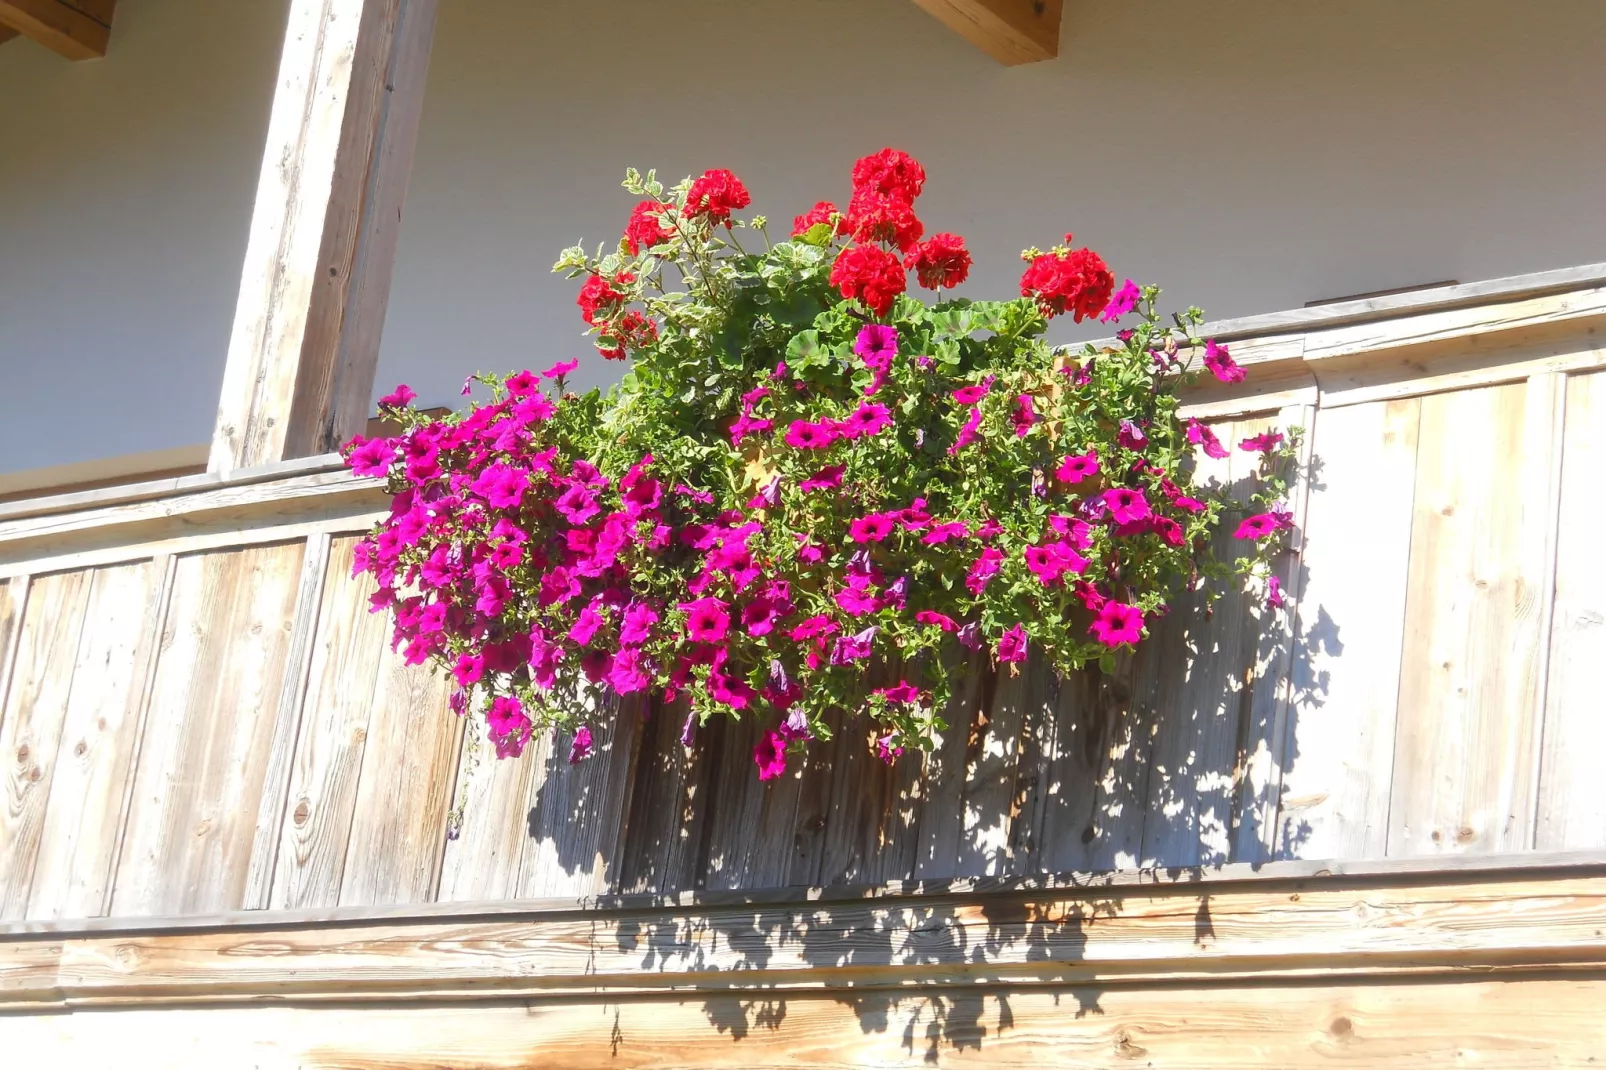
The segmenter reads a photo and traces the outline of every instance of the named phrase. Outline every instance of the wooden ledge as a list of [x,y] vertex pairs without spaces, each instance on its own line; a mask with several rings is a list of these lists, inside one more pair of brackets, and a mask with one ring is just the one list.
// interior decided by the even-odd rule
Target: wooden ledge
[[1606,871],[1427,871],[1199,883],[1139,884],[837,901],[799,899],[779,904],[540,911],[496,917],[453,915],[408,920],[354,919],[315,925],[284,919],[255,925],[124,932],[12,933],[0,939],[0,1007],[16,1011],[188,1003],[449,1000],[778,991],[788,993],[957,986],[1132,985],[1451,978],[1469,973],[1529,976],[1560,970],[1606,974]]

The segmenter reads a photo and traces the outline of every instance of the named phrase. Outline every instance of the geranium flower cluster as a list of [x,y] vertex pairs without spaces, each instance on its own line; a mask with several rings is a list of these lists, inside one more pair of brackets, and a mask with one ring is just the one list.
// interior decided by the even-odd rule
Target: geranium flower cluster
[[[959,236],[926,232],[914,209],[927,174],[909,155],[888,148],[856,163],[846,212],[823,200],[796,218],[789,240],[771,241],[763,218],[739,219],[752,197],[735,174],[717,169],[667,190],[650,173],[625,180],[638,198],[616,251],[567,250],[556,267],[581,281],[578,307],[604,358],[634,358],[622,383],[606,394],[566,392],[574,360],[534,373],[482,377],[492,400],[441,419],[416,410],[405,386],[380,402],[405,431],[348,446],[354,472],[388,480],[391,513],[358,548],[355,568],[376,580],[373,608],[394,614],[394,641],[410,663],[434,662],[454,678],[453,710],[483,718],[499,755],[518,755],[537,733],[574,728],[571,760],[591,750],[599,694],[649,696],[653,708],[683,710],[686,741],[712,716],[757,717],[765,728],[753,758],[761,779],[781,775],[802,742],[828,733],[833,710],[871,716],[883,759],[930,743],[960,665],[976,653],[1007,672],[1038,656],[1063,673],[1102,664],[1139,642],[1179,591],[1248,580],[1281,603],[1266,565],[1293,519],[1280,504],[1295,436],[1272,432],[1238,444],[1261,461],[1247,498],[1194,479],[1195,458],[1228,452],[1208,425],[1177,417],[1176,389],[1200,366],[1228,383],[1245,375],[1225,347],[1196,336],[1198,310],[1160,320],[1155,289],[1116,281],[1098,253],[1065,245],[1029,251],[1017,301],[916,300],[907,278],[936,291],[963,285],[972,261]],[[1066,352],[1041,340],[1048,318],[1130,321],[1113,344]],[[1237,538],[1236,556],[1211,549],[1216,535]],[[763,250],[742,248],[742,230],[756,231]]]

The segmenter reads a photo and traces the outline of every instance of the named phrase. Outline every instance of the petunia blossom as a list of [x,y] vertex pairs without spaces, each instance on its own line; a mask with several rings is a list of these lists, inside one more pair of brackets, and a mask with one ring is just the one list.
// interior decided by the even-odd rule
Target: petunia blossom
[[892,422],[891,412],[886,406],[878,403],[862,402],[856,410],[841,421],[838,426],[838,433],[844,438],[850,439],[877,434]]
[[589,726],[581,725],[576,731],[572,741],[568,760],[569,764],[576,764],[592,753],[594,745],[592,732]]
[[761,781],[768,781],[782,776],[786,770],[786,739],[776,730],[767,730],[761,737],[754,749],[754,761],[758,768],[758,776]]
[[1126,279],[1121,287],[1112,296],[1099,317],[1102,322],[1111,323],[1117,322],[1121,317],[1136,308],[1142,293],[1132,279]]
[[1201,423],[1196,419],[1190,419],[1186,427],[1186,438],[1192,444],[1202,446],[1206,455],[1210,457],[1220,459],[1228,456],[1228,452],[1211,428]]
[[1219,345],[1213,340],[1208,340],[1203,360],[1204,364],[1218,380],[1228,383],[1242,382],[1246,377],[1246,371],[1235,362],[1224,345]]
[[730,620],[727,603],[715,597],[703,597],[690,602],[681,603],[679,608],[688,614],[685,628],[687,636],[697,642],[717,643],[724,639],[730,627]]
[[837,488],[841,483],[845,469],[844,465],[830,465],[821,469],[799,484],[799,490],[806,493],[816,490]]
[[1097,641],[1111,648],[1138,642],[1141,637],[1143,618],[1141,610],[1136,606],[1108,600],[1097,610],[1098,614],[1090,626],[1089,631]]
[[1267,537],[1278,531],[1281,527],[1276,516],[1270,513],[1263,513],[1246,517],[1234,531],[1234,538],[1259,540]]
[[1000,570],[1004,556],[1001,551],[993,547],[986,547],[974,561],[967,573],[965,582],[967,588],[974,597],[980,597],[989,582]]
[[917,623],[938,627],[943,632],[953,632],[958,630],[958,624],[952,618],[942,613],[930,610],[921,610],[916,612],[915,619]]
[[1028,642],[1026,633],[1022,625],[1018,623],[1002,634],[997,645],[997,658],[999,662],[1018,662],[1024,660],[1027,654]]
[[395,390],[379,399],[379,405],[394,408],[401,408],[410,404],[418,395],[406,384],[397,385]]
[[1283,440],[1284,436],[1278,432],[1267,432],[1260,435],[1244,439],[1239,444],[1239,448],[1246,452],[1254,452],[1269,453],[1276,449]]
[[1013,426],[1017,437],[1024,437],[1038,420],[1034,407],[1032,395],[1028,394],[1021,394],[1016,397],[1016,407],[1012,415]]
[[1119,525],[1147,519],[1151,514],[1150,506],[1143,490],[1124,487],[1116,487],[1106,490],[1102,496],[1103,502],[1108,506],[1112,519]]
[[897,525],[896,515],[883,513],[857,518],[849,524],[849,536],[855,543],[881,542],[894,531]]
[[1069,485],[1075,485],[1085,479],[1098,476],[1099,470],[1097,448],[1089,448],[1085,453],[1065,456],[1056,470],[1055,475],[1058,480]]
[[834,426],[821,422],[813,422],[795,419],[789,426],[785,436],[786,445],[801,449],[821,449],[830,445],[837,438],[837,432]]

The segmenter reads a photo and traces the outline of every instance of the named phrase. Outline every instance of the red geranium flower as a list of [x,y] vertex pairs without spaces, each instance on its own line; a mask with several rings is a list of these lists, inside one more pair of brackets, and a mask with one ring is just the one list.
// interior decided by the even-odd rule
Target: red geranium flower
[[1050,317],[1070,312],[1076,322],[1098,315],[1109,303],[1114,287],[1113,275],[1097,252],[1084,248],[1070,251],[1039,254],[1031,260],[1021,279],[1021,295],[1035,298],[1045,316]]
[[870,190],[883,195],[899,195],[905,202],[911,202],[920,195],[926,176],[924,169],[914,158],[899,150],[885,148],[874,154],[862,158],[855,162],[852,174],[855,191]]
[[911,201],[901,193],[882,193],[872,189],[859,189],[854,192],[847,215],[855,240],[862,242],[876,241],[895,244],[903,253],[913,249],[923,234],[923,225],[914,214]]
[[829,282],[848,299],[858,298],[878,316],[884,317],[891,309],[896,297],[906,289],[906,274],[897,256],[871,245],[858,245],[841,252],[833,266]]
[[604,321],[597,324],[600,333],[597,345],[600,353],[605,359],[623,360],[628,350],[642,348],[658,338],[657,323],[637,310],[629,310],[620,319],[611,322]]
[[624,239],[627,247],[632,255],[640,255],[641,251],[667,242],[672,235],[662,226],[662,214],[664,206],[655,200],[645,200],[635,205],[624,232]]
[[685,213],[688,218],[705,218],[714,223],[727,222],[733,210],[745,208],[751,203],[751,196],[744,184],[731,171],[723,169],[710,169],[692,183],[688,195]]
[[[610,281],[597,274],[592,274],[583,285],[577,297],[577,304],[582,312],[582,317],[588,325],[595,325],[598,314],[613,311],[627,299],[627,294],[614,288]],[[626,286],[634,282],[634,274],[627,272],[619,274],[617,281]]]
[[807,212],[795,217],[792,232],[793,237],[800,236],[817,225],[830,223],[833,215],[838,216],[833,232],[839,236],[848,232],[848,222],[834,204],[828,201],[819,201]]
[[921,286],[928,289],[954,288],[964,282],[972,264],[972,259],[960,236],[942,231],[916,246],[905,260],[905,267],[915,271]]

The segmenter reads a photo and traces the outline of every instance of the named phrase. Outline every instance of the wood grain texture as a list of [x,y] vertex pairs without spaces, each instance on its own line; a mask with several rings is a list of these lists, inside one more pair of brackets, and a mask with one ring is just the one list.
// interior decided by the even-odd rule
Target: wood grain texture
[[0,1019],[0,1041],[13,1051],[51,1051],[65,1066],[321,1068],[325,1070],[548,1070],[666,1070],[691,1066],[751,1069],[813,1066],[962,1067],[1033,1070],[1056,1065],[1102,1070],[1243,1070],[1248,1066],[1300,1070],[1334,1067],[1380,1070],[1463,1064],[1502,1070],[1597,1066],[1606,1030],[1598,1013],[1606,983],[1594,977],[1518,980],[1471,980],[1460,983],[1330,983],[1284,988],[1192,986],[1168,989],[1069,987],[1007,993],[979,990],[824,998],[764,998],[736,995],[574,1004],[542,1001],[372,1008],[298,1007],[135,1010]]
[[279,844],[273,872],[271,904],[276,910],[338,903],[341,880],[355,814],[358,783],[374,701],[380,661],[390,637],[388,616],[370,612],[368,578],[351,578],[355,538],[331,542],[310,652],[310,663],[289,772],[288,789],[270,827],[278,828]]
[[456,824],[448,829],[437,898],[441,903],[517,897],[519,893],[520,862],[525,848],[533,782],[544,765],[543,755],[550,744],[546,738],[533,739],[520,759],[498,759],[482,720],[476,717],[466,722],[451,803]]
[[1544,511],[1550,504],[1552,380],[1541,389],[1521,384],[1430,396],[1422,400],[1410,565],[1388,848],[1390,854],[1512,850],[1530,847],[1535,800],[1534,756],[1538,741],[1536,668],[1543,592]]
[[1606,971],[1606,877],[1565,875],[1496,881],[1447,875],[1429,883],[1379,883],[1329,878],[1203,889],[1182,884],[1051,893],[913,897],[905,900],[825,903],[798,901],[746,906],[557,911],[523,917],[430,919],[300,927],[264,920],[248,927],[193,931],[8,937],[0,945],[0,1005],[12,1010],[211,1001],[338,1000],[344,1002],[468,996],[607,996],[684,990],[772,992],[841,991],[937,984],[1147,983],[1273,981],[1340,977],[1454,977],[1472,971],[1528,971],[1574,967]]
[[131,774],[148,693],[149,673],[158,641],[168,560],[160,560],[97,570],[92,574],[66,709],[59,752],[50,787],[28,909],[29,917],[90,917],[105,913],[121,833],[127,783]]
[[80,572],[38,577],[31,581],[16,641],[8,689],[0,719],[0,755],[4,756],[4,781],[0,807],[0,921],[26,916],[53,775],[59,760],[59,748],[88,600],[91,575]]
[[435,899],[446,835],[446,822],[463,723],[447,711],[450,676],[423,666],[410,666],[386,645],[382,648],[358,780],[339,891],[341,905],[424,902]]
[[1004,65],[1016,65],[1052,59],[1058,55],[1062,0],[913,0],[918,6]]
[[1606,528],[1606,498],[1600,491],[1600,473],[1606,469],[1606,373],[1572,377],[1567,385],[1553,621],[1549,637],[1549,671],[1546,687],[1535,847],[1541,850],[1606,846],[1606,781],[1596,760],[1606,745],[1606,698],[1600,674],[1606,663],[1606,571],[1600,560],[1598,534]]
[[97,59],[106,56],[115,0],[0,0],[0,29],[9,29],[27,36],[69,60]]
[[[1415,489],[1420,400],[1408,399],[1320,412],[1313,444],[1315,471],[1306,520],[1310,534],[1302,552],[1303,589],[1299,600],[1289,728],[1286,739],[1277,849],[1278,857],[1375,858],[1386,854]],[[1364,518],[1367,534],[1359,539],[1350,535],[1357,518]]]
[[292,543],[186,557],[177,562],[159,650],[125,838],[112,893],[112,912],[122,916],[237,909],[244,905],[251,868],[251,855],[285,670],[304,545]]
[[[374,366],[419,113],[436,0],[293,0],[252,217],[209,467],[218,472],[330,450],[337,433],[360,431],[367,416]],[[336,412],[336,400],[361,406],[357,411]]]

